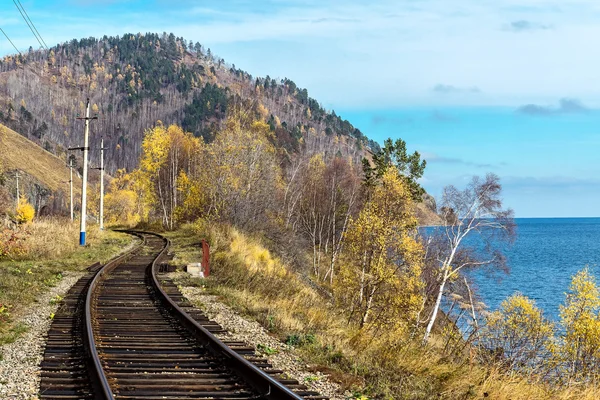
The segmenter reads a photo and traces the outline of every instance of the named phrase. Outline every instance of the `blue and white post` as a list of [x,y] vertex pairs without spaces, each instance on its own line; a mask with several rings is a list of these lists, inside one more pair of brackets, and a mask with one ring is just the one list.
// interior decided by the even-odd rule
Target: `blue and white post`
[[83,169],[82,186],[81,209],[80,234],[80,246],[85,246],[86,242],[86,220],[87,212],[86,208],[87,196],[87,180],[88,170],[89,134],[90,106],[90,102],[88,97],[86,107],[86,115],[84,119],[85,123],[84,137],[83,158]]
[[100,230],[104,230],[104,225],[103,221],[104,217],[104,145],[103,138],[101,138],[101,146],[100,153],[101,151],[100,172],[101,175],[100,184]]

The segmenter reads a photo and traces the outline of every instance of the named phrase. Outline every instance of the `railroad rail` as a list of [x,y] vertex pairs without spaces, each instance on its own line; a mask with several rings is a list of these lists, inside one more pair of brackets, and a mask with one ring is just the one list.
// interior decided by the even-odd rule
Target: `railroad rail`
[[224,330],[188,304],[173,283],[159,275],[159,268],[168,252],[169,240],[157,234],[146,232],[128,232],[140,238],[140,244],[130,251],[99,268],[91,271],[71,289],[55,317],[49,332],[42,367],[40,390],[40,399],[282,399],[326,399],[294,380],[281,378],[280,371],[276,370],[265,360],[254,355],[254,349],[240,342],[220,340],[216,335]]

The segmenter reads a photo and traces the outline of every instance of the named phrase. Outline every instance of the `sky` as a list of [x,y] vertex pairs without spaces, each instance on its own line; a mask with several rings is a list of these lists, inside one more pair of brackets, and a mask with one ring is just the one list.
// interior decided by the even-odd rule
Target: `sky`
[[[143,32],[170,32],[202,44],[220,57],[255,76],[289,77],[325,106],[360,128],[367,136],[380,142],[389,137],[405,139],[410,150],[418,150],[429,163],[421,184],[438,199],[445,185],[464,186],[471,176],[493,172],[500,176],[504,191],[504,204],[514,209],[517,217],[573,217],[600,216],[597,206],[600,195],[600,87],[597,79],[600,69],[600,53],[594,47],[594,38],[600,37],[600,2],[579,0],[564,1],[546,0],[343,0],[252,0],[190,1],[82,0],[20,0],[48,46],[75,38]],[[0,2],[0,25],[21,51],[39,46],[12,1]],[[0,55],[15,53],[10,43],[0,34]]]

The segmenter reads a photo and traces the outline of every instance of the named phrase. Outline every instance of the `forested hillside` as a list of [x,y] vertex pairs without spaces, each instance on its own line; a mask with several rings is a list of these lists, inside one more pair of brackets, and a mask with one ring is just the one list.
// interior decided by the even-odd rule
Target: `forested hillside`
[[4,57],[0,62],[0,122],[24,135],[59,156],[64,156],[67,147],[82,146],[82,123],[75,118],[84,114],[85,98],[90,97],[93,112],[100,117],[91,124],[92,161],[98,158],[99,136],[103,136],[107,147],[107,171],[112,173],[121,168],[134,169],[139,159],[143,132],[160,120],[166,124],[176,123],[209,143],[216,131],[221,128],[228,108],[237,103],[246,103],[267,121],[273,134],[272,140],[285,160],[292,153],[304,152],[347,157],[358,163],[368,148],[378,149],[378,145],[334,112],[326,110],[290,79],[257,78],[215,56],[203,45],[165,33],[161,34],[128,34],[121,36],[75,40],[55,46],[48,51],[31,51],[22,55]]

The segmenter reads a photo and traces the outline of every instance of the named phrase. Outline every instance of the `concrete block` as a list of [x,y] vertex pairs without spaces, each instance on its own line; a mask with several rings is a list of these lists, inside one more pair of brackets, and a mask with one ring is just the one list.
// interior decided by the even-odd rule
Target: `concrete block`
[[186,271],[193,277],[197,277],[204,278],[204,270],[201,264],[202,263],[191,263],[186,266]]

